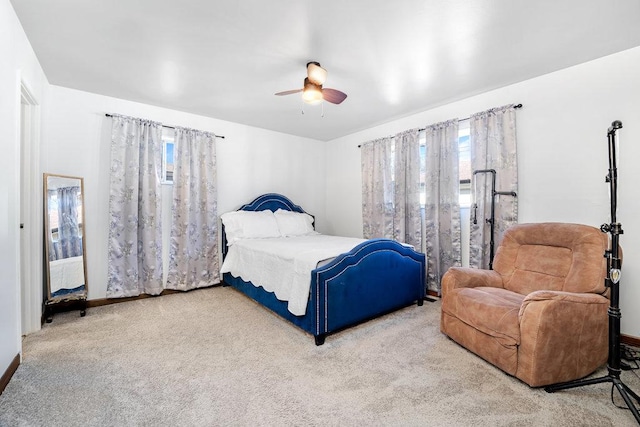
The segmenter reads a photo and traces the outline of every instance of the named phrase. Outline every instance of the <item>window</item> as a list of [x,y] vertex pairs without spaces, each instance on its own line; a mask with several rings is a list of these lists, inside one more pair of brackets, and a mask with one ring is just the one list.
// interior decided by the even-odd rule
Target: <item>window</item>
[[[458,138],[459,150],[459,173],[460,179],[459,202],[461,208],[469,208],[471,204],[471,175],[470,142],[470,133],[469,120],[459,122]],[[426,189],[425,176],[425,163],[424,158],[426,155],[426,140],[423,131],[420,136],[420,145],[421,167],[420,174],[421,178],[420,189],[421,187],[420,198],[420,204],[424,207],[426,200],[425,187]]]
[[162,138],[163,145],[162,166],[162,182],[170,184],[173,183],[174,161],[174,142],[173,135],[169,135],[170,130],[164,127]]
[[461,208],[469,208],[471,205],[471,179],[472,177],[470,151],[470,133],[469,120],[459,123],[458,143],[459,145],[459,163],[460,191],[459,202]]

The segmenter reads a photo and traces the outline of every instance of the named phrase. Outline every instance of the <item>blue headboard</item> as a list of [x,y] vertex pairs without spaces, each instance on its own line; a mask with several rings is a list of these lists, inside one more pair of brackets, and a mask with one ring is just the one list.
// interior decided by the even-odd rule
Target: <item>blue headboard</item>
[[[268,193],[258,197],[251,202],[240,207],[238,210],[253,211],[257,211],[270,210],[274,212],[279,209],[302,213],[306,213],[300,206],[296,205],[289,199],[281,194],[273,193]],[[224,228],[224,224],[221,224],[222,238],[222,258],[226,257],[227,249],[227,243],[226,234]]]
[[303,213],[306,213],[301,207],[295,204],[285,196],[275,193],[268,193],[258,197],[251,202],[240,207],[238,210],[255,211],[270,210],[274,212],[279,209]]

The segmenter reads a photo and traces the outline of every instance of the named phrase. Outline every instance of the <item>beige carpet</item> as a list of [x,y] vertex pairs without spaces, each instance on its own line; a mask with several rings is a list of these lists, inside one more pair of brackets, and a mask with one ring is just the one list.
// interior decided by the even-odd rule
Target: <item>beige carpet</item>
[[[611,385],[603,384],[550,394],[530,387],[503,373],[454,343],[439,332],[439,302],[410,307],[328,337],[324,346],[315,347],[313,338],[230,288],[220,287],[89,309],[85,318],[80,318],[77,311],[56,315],[53,322],[24,340],[24,359],[0,399],[0,426],[236,426],[273,425],[374,426],[378,425],[427,426],[617,426],[636,425],[630,411],[616,408],[611,401]],[[633,373],[625,372],[622,379],[636,391],[640,390],[640,381]],[[615,402],[624,404],[616,391]]]

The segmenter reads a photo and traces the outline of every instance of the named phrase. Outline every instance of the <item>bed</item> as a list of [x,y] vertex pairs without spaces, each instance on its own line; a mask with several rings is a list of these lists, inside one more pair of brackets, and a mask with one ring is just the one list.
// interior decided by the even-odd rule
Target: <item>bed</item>
[[[230,272],[226,265],[240,245],[232,244],[227,235],[231,235],[230,221],[226,221],[223,214],[222,234],[223,272],[223,285],[233,287],[315,337],[315,345],[322,345],[329,334],[416,303],[421,307],[425,296],[425,255],[408,246],[389,239],[352,240],[352,249],[319,263],[308,274],[308,292],[304,291],[306,305],[301,309],[290,311],[289,301],[279,299],[274,291],[267,291],[264,286],[256,286],[250,281],[244,281],[242,271]],[[268,193],[241,207],[235,212],[254,212],[269,211],[283,215],[288,212],[306,214],[304,210],[282,194]],[[254,240],[264,246],[271,237],[278,240],[275,236],[266,235]],[[309,242],[313,237],[304,236],[307,247],[316,246]],[[285,237],[279,240],[289,240]]]

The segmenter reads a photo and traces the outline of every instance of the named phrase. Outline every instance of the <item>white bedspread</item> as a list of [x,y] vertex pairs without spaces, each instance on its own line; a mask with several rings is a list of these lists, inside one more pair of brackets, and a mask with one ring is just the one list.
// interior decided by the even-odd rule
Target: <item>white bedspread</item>
[[84,271],[83,256],[78,256],[74,257],[51,261],[50,264],[50,289],[52,294],[61,289],[73,289],[84,284],[85,284]]
[[266,291],[273,292],[279,300],[288,302],[288,310],[295,315],[304,315],[308,301],[310,288],[311,271],[316,268],[319,262],[334,258],[339,255],[349,251],[366,240],[355,238],[331,236],[316,234],[307,236],[279,238],[241,240],[230,246],[221,269],[221,273],[230,273],[235,277],[239,277],[246,281],[250,281],[256,286],[262,286]]

